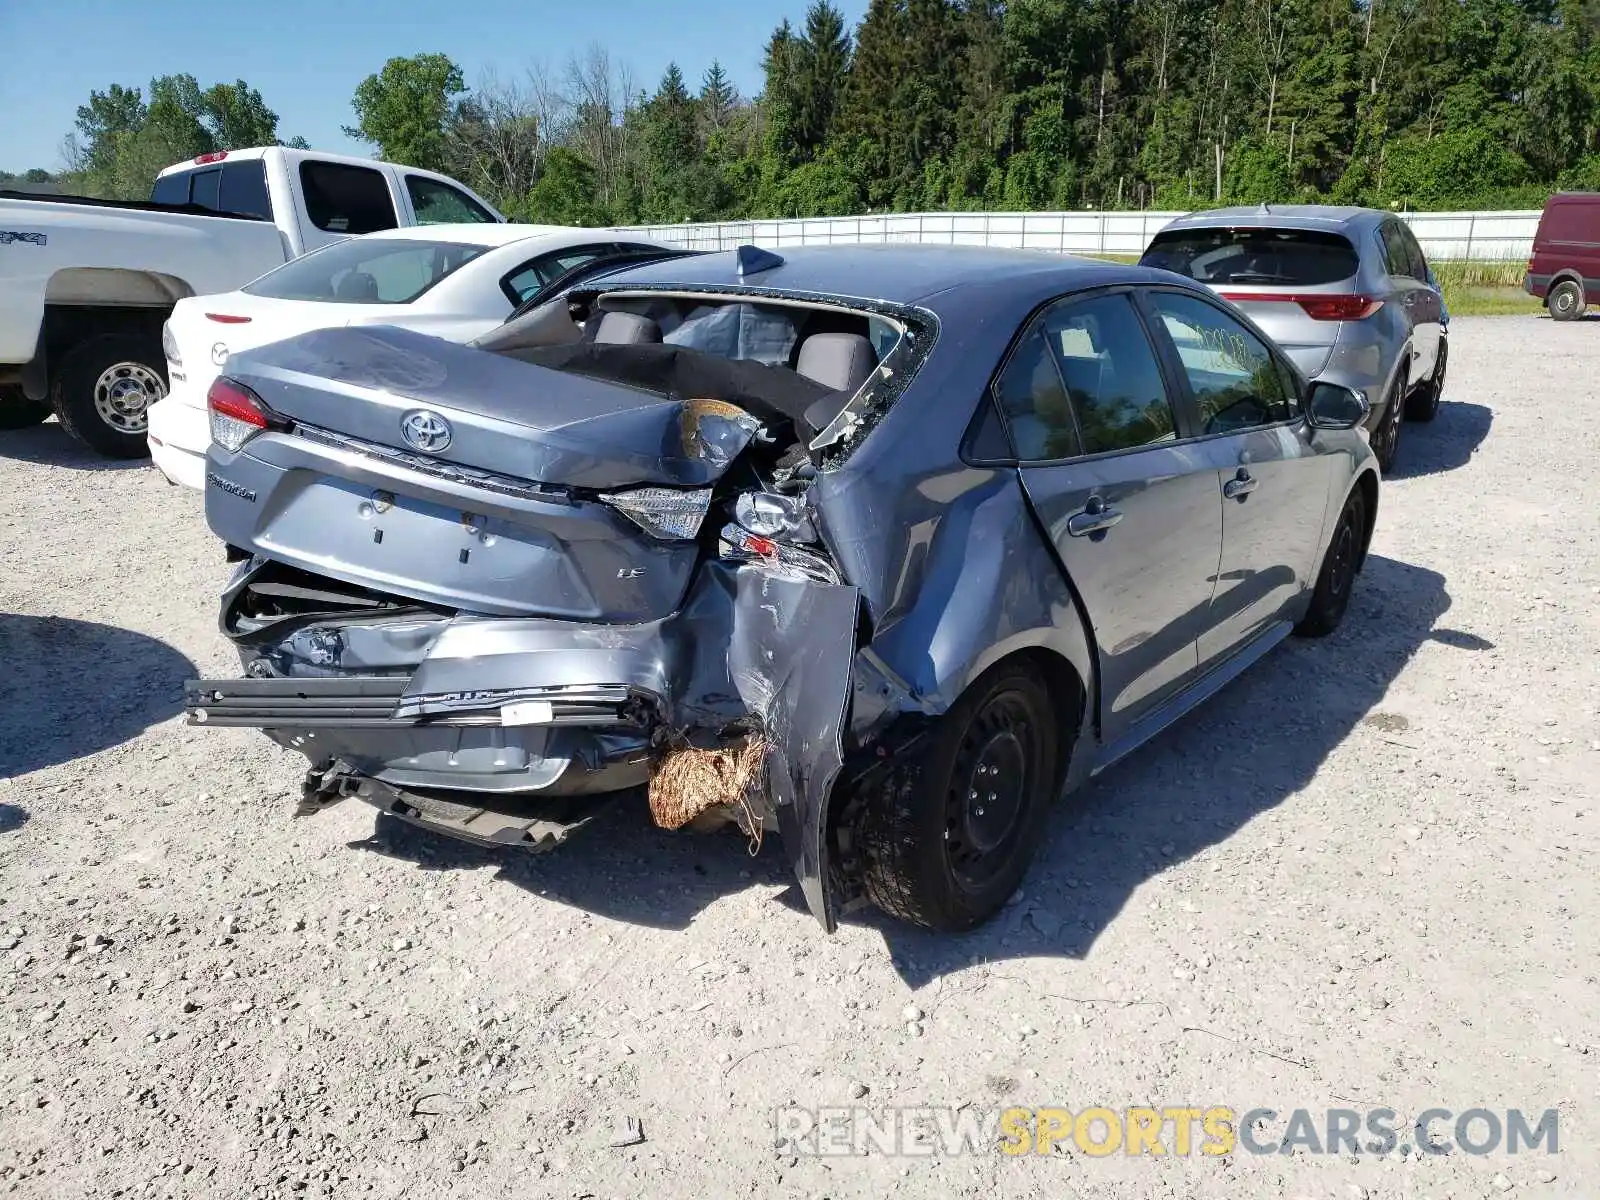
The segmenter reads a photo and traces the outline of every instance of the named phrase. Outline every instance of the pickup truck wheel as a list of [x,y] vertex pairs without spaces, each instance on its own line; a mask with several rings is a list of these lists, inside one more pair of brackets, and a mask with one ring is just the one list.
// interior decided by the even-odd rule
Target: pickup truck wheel
[[52,402],[59,419],[72,436],[105,456],[123,460],[149,456],[147,433],[149,407],[167,394],[163,352],[158,341],[134,334],[102,334],[82,342],[66,353],[53,379]]
[[863,856],[865,893],[876,906],[896,917],[940,931],[955,932],[973,928],[996,914],[1019,885],[1040,839],[1042,824],[1057,789],[1055,714],[1047,686],[1036,670],[1024,663],[1001,664],[974,683],[941,719],[922,750],[896,766],[865,800],[855,833]]
[[20,386],[0,386],[0,430],[19,430],[40,424],[50,416],[51,410],[48,404],[28,399]]

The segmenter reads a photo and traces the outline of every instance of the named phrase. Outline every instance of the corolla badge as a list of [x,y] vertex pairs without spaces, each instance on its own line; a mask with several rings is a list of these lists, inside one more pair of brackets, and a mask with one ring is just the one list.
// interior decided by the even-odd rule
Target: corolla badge
[[401,417],[400,426],[403,439],[412,448],[425,453],[437,453],[447,448],[451,443],[453,434],[450,424],[439,414],[426,410],[414,410]]

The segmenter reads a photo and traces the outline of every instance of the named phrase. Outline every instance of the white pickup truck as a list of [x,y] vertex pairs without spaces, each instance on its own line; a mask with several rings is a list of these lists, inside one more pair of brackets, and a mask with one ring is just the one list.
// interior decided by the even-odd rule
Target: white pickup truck
[[84,198],[0,192],[0,430],[21,428],[43,421],[53,411],[70,434],[107,457],[134,458],[148,456],[146,410],[168,389],[161,328],[176,301],[184,297],[232,291],[285,261],[345,237],[399,227],[440,223],[503,222],[505,218],[458,181],[420,169],[353,157],[271,147],[212,153],[161,171],[149,202],[108,202]]

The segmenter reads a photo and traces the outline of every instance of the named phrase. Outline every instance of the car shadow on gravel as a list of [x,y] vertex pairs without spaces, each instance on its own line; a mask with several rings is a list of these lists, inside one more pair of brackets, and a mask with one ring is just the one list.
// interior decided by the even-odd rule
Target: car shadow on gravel
[[45,465],[59,466],[75,470],[115,471],[153,469],[148,458],[125,460],[104,457],[89,449],[68,435],[64,428],[52,418],[43,424],[27,429],[0,432],[0,459],[6,458]]
[[28,811],[20,806],[0,802],[0,834],[8,833],[20,828],[28,821]]
[[0,612],[0,778],[12,777],[76,759],[119,744],[181,711],[184,681],[198,673],[188,658],[160,640],[117,627],[63,618]]
[[[1368,560],[1344,624],[1334,636],[1317,641],[1290,640],[1206,705],[1064,803],[1017,901],[986,926],[960,937],[929,933],[864,908],[844,915],[841,922],[878,929],[901,976],[914,988],[980,961],[1027,957],[1083,958],[1137,888],[1172,865],[1202,853],[1305,786],[1331,751],[1370,713],[1419,646],[1430,639],[1465,654],[1493,647],[1477,635],[1437,625],[1450,604],[1442,575],[1375,555]],[[498,879],[558,902],[610,919],[659,928],[682,929],[716,901],[758,885],[777,889],[772,901],[804,915],[806,908],[775,835],[757,857],[747,855],[741,836],[670,834],[653,826],[642,797],[619,799],[567,844],[544,856],[463,844],[379,815],[371,838],[350,844],[435,871],[495,867]]]
[[1451,471],[1466,465],[1489,434],[1493,419],[1492,411],[1488,407],[1475,403],[1443,400],[1432,423],[1406,423],[1396,455],[1396,462],[1386,478],[1392,481],[1419,477]]
[[[1065,802],[1016,901],[991,923],[964,936],[948,937],[917,930],[871,912],[857,918],[880,929],[899,972],[913,988],[979,961],[1031,957],[1083,958],[1140,887],[1176,864],[1203,854],[1305,787],[1331,752],[1370,714],[1422,643],[1433,641],[1465,654],[1492,648],[1491,643],[1467,632],[1439,627],[1451,603],[1443,576],[1424,568],[1373,555],[1366,563],[1346,618],[1337,633],[1320,641],[1291,638],[1218,695]],[[1216,875],[1225,903],[1250,904],[1243,878]],[[1359,887],[1359,864],[1352,863],[1351,887]]]
[[349,845],[417,864],[423,870],[497,869],[496,878],[551,900],[607,918],[656,928],[683,929],[715,901],[758,884],[784,887],[795,882],[773,834],[764,852],[749,856],[744,838],[730,829],[726,834],[671,833],[653,825],[643,794],[619,796],[567,844],[543,854],[479,846],[453,840],[387,815],[378,814],[372,837]]

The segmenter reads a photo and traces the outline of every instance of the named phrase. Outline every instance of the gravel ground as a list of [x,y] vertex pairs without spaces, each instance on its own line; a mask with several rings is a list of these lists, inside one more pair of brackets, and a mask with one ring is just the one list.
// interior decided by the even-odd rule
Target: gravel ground
[[[860,914],[827,939],[802,909],[774,844],[752,859],[735,836],[668,835],[622,808],[559,853],[538,859],[462,848],[383,821],[355,801],[306,821],[289,816],[303,762],[248,731],[188,729],[179,716],[183,678],[236,667],[214,626],[214,594],[226,571],[193,495],[77,453],[53,424],[0,442],[0,449],[0,1133],[0,1190],[23,1196],[783,1196],[1586,1197],[1600,1194],[1596,936],[1600,744],[1600,452],[1596,328],[1509,318],[1456,321],[1448,398],[1433,426],[1408,425],[1366,572],[1342,631],[1320,644],[1290,642],[1206,708],[1094,785],[1058,820],[1019,901],[977,934],[945,940]],[[1559,1154],[1090,1156],[1075,1148],[1034,1156],[817,1157],[774,1146],[774,1108],[851,1103],[872,1107],[1160,1106],[1395,1109],[1403,1133],[1424,1108],[1559,1111]]]

